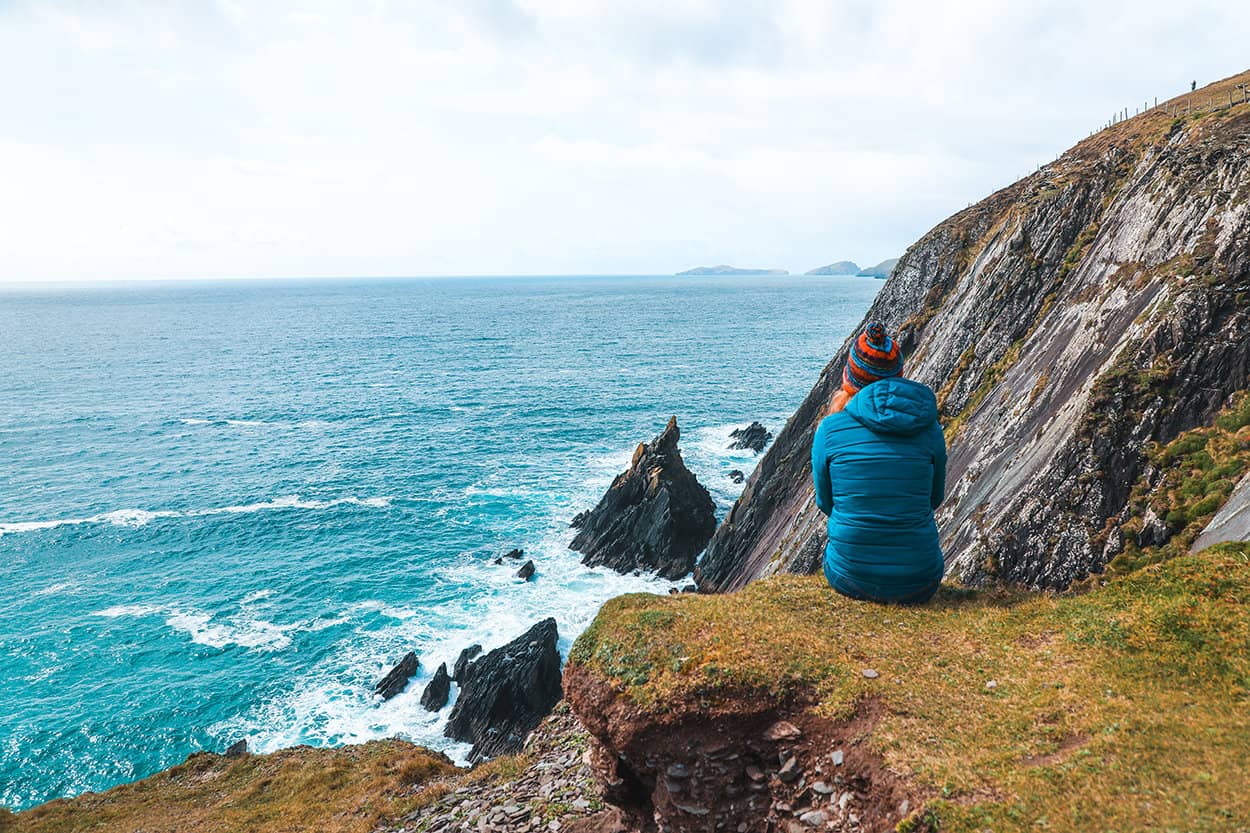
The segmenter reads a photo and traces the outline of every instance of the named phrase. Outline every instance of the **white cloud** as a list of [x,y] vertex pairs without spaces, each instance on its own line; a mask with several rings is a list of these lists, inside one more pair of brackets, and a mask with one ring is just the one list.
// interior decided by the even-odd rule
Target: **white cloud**
[[845,257],[869,262],[897,254],[932,224],[1058,154],[1118,108],[1241,71],[1248,23],[1239,3],[985,3],[650,0],[474,0],[461,3],[199,2],[30,2],[0,6],[0,280],[253,275],[508,273],[670,271],[709,261],[803,269]]

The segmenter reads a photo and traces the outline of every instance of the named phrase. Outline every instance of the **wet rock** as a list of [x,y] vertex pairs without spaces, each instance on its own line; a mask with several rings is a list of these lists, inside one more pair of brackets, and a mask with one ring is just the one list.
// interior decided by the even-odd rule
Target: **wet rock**
[[422,694],[420,701],[422,706],[429,711],[440,711],[447,703],[449,698],[451,678],[448,674],[446,664],[441,663]]
[[516,574],[517,577],[528,582],[535,575],[536,569],[533,560],[527,560],[524,565],[520,568]]
[[468,674],[444,731],[447,737],[473,744],[468,758],[474,762],[498,755],[520,751],[526,737],[552,709],[562,696],[560,657],[557,648],[558,634],[555,620],[549,618],[538,623],[524,634],[505,645],[488,653],[472,665],[472,673]]
[[735,484],[742,484],[745,480],[746,476],[742,470],[734,469],[728,473],[729,479]]
[[765,776],[762,770],[758,766],[750,765],[745,768],[745,773],[749,780],[758,783],[765,780]]
[[677,579],[693,570],[696,558],[715,530],[715,507],[710,495],[686,467],[678,449],[679,431],[675,418],[671,418],[662,432],[652,442],[638,445],[628,469],[617,477],[594,509],[575,520],[580,530],[569,547],[583,554],[583,563],[592,566],[607,566],[621,573],[629,573],[635,570],[653,570],[662,578]]
[[733,430],[730,435],[732,441],[728,448],[738,450],[750,450],[757,453],[761,452],[772,438],[772,434],[759,421],[754,421],[748,427]]
[[242,739],[232,744],[225,750],[224,755],[227,758],[240,758],[246,756],[249,751],[246,739]]
[[583,526],[591,514],[590,510],[583,510],[575,515],[569,524],[570,528],[579,529]]
[[502,557],[507,559],[518,560],[524,556],[524,550],[520,548],[514,548],[503,555]]
[[681,763],[674,763],[667,768],[666,773],[670,778],[679,779],[689,778],[691,774],[689,767]]
[[419,665],[418,658],[414,652],[409,652],[375,685],[375,692],[381,695],[384,700],[389,700],[404,690],[409,679],[417,672]]
[[452,681],[463,684],[464,680],[473,659],[479,655],[483,649],[480,644],[474,644],[461,651],[453,666],[451,677]]

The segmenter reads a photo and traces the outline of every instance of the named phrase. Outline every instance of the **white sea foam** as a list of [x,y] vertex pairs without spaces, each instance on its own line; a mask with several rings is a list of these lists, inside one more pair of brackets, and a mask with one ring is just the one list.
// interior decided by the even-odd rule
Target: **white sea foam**
[[132,617],[137,618],[161,616],[168,627],[189,636],[193,643],[220,649],[233,645],[263,651],[275,651],[287,648],[292,643],[288,633],[298,628],[298,625],[280,625],[258,618],[248,608],[248,601],[246,598],[237,613],[220,619],[211,613],[170,605],[132,604],[117,605],[98,611],[94,615],[107,618]]
[[[333,619],[359,623],[319,665],[311,668],[286,691],[210,729],[224,740],[246,737],[253,749],[268,751],[296,744],[333,745],[400,736],[442,751],[464,764],[469,747],[441,735],[450,706],[435,714],[420,708],[418,698],[441,662],[451,666],[463,647],[478,642],[488,651],[517,637],[542,618],[555,617],[561,637],[559,649],[566,654],[573,641],[590,623],[604,601],[630,591],[666,594],[674,584],[648,575],[621,575],[607,569],[586,567],[568,546],[572,533],[567,524],[575,507],[592,505],[613,477],[630,461],[631,449],[605,454],[588,461],[587,479],[554,506],[544,532],[529,541],[517,541],[540,568],[534,582],[519,581],[511,564],[497,565],[473,551],[463,552],[450,572],[471,590],[448,601],[413,609],[377,600],[355,602]],[[418,673],[400,695],[384,703],[372,693],[372,685],[409,649],[417,652],[421,665]],[[380,615],[391,621],[380,627],[364,618]]]
[[[513,564],[497,565],[476,551],[464,551],[449,572],[470,590],[448,601],[412,609],[378,600],[359,601],[327,616],[332,624],[355,624],[321,663],[309,669],[285,691],[210,729],[223,740],[246,737],[253,749],[268,751],[296,744],[337,745],[399,735],[444,752],[463,764],[469,747],[442,737],[449,707],[432,714],[418,706],[419,697],[440,663],[452,664],[462,648],[477,642],[489,650],[514,639],[542,618],[555,617],[561,637],[559,650],[566,654],[574,639],[589,625],[604,601],[627,592],[665,593],[687,581],[670,582],[647,575],[621,575],[607,569],[586,567],[568,546],[573,534],[567,523],[576,511],[593,506],[613,478],[628,465],[633,453],[632,447],[595,455],[575,464],[587,474],[579,484],[558,486],[544,531],[516,542],[539,567],[534,582],[517,580]],[[750,472],[759,456],[729,449],[729,432],[747,422],[704,427],[693,426],[681,444],[688,464],[711,489],[720,509],[726,510],[741,489],[726,477],[732,467]],[[466,496],[510,496],[534,492],[536,487],[502,486],[490,475],[464,490],[434,490],[448,521],[453,520]],[[421,661],[419,672],[400,695],[384,703],[372,693],[372,686],[407,650],[415,650]],[[778,430],[780,419],[760,419],[772,430]],[[319,619],[308,627],[330,627]],[[379,628],[376,616],[390,620]]]
[[185,510],[164,510],[120,509],[87,517],[53,520],[0,523],[0,535],[35,531],[69,525],[102,524],[133,528],[142,527],[156,519],[196,517],[230,514],[245,514],[273,510],[295,509],[322,510],[347,505],[353,505],[371,508],[388,508],[393,500],[392,496],[376,496],[363,498],[352,496],[328,500],[306,500],[297,495],[287,495],[267,501],[232,506]]
[[31,595],[37,597],[66,594],[79,589],[79,585],[75,582],[58,582],[41,589],[32,592]]

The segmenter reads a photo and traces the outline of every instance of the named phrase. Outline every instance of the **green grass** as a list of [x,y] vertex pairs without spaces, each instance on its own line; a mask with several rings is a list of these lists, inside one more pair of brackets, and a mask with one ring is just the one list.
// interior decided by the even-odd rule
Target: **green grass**
[[[744,696],[796,703],[796,695],[814,696],[814,711],[834,720],[851,716],[866,697],[878,698],[884,709],[868,741],[891,769],[908,777],[926,799],[921,810],[941,830],[1159,831],[1236,830],[1233,819],[1250,819],[1250,682],[1250,547],[1242,545],[1175,558],[1083,595],[1056,597],[944,588],[932,604],[919,608],[884,607],[845,599],[830,591],[819,577],[776,576],[731,595],[664,597],[633,595],[610,601],[572,650],[570,661],[618,686],[639,711],[658,715],[683,703],[698,702],[707,707]],[[861,676],[869,666],[881,673],[874,681]]]

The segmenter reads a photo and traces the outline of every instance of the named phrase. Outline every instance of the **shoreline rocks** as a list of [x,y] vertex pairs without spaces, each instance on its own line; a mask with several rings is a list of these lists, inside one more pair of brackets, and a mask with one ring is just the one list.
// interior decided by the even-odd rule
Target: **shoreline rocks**
[[759,421],[754,421],[745,428],[733,430],[730,435],[732,441],[728,447],[734,450],[750,450],[756,453],[761,453],[774,436]]
[[410,678],[416,674],[419,666],[419,660],[414,652],[408,652],[375,686],[375,693],[379,694],[384,701],[393,698],[404,690]]
[[468,757],[473,764],[498,755],[520,751],[528,734],[541,722],[563,696],[557,625],[552,617],[538,623],[508,644],[491,651],[475,662],[461,685],[461,690],[444,731],[446,737],[473,744]]
[[463,685],[470,668],[470,664],[476,657],[482,653],[483,647],[476,643],[462,650],[453,665],[451,680],[459,684]]
[[638,445],[628,469],[617,477],[594,509],[578,515],[572,524],[580,529],[569,547],[583,554],[582,562],[590,566],[606,566],[624,574],[639,570],[655,571],[661,578],[678,579],[692,571],[697,557],[716,529],[715,506],[708,492],[685,466],[678,447],[680,431],[674,416],[654,441]]
[[421,704],[426,710],[436,712],[442,709],[447,703],[449,698],[451,678],[448,674],[446,663],[441,663],[421,696]]

